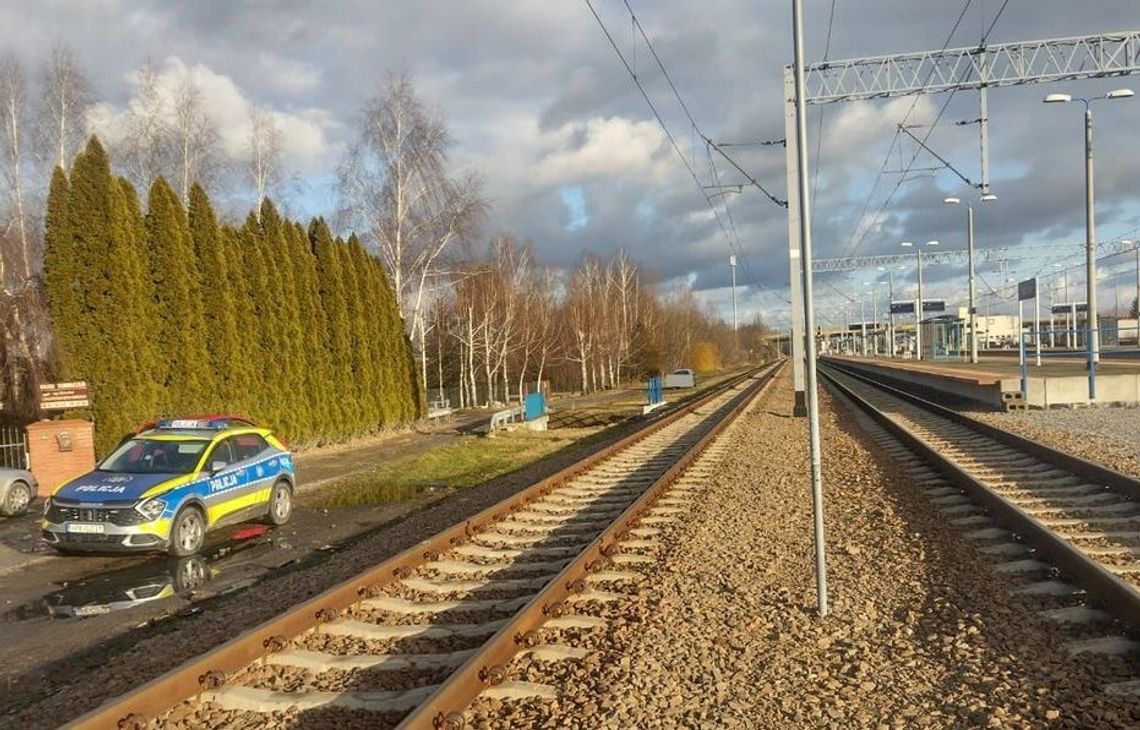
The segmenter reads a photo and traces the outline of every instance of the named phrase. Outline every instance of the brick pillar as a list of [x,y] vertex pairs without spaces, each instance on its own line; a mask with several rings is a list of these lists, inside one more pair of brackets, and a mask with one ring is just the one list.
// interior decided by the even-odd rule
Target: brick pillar
[[30,468],[38,483],[40,496],[48,495],[65,482],[94,468],[95,458],[93,439],[93,422],[82,420],[46,420],[27,425],[27,448],[29,455]]

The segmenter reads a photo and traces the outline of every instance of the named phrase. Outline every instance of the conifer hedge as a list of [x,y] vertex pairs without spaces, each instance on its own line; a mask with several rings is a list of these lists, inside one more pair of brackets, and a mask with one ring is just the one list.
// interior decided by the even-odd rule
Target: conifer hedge
[[422,412],[422,388],[393,294],[381,264],[355,239],[336,239],[323,219],[314,219],[307,227],[282,217],[268,200],[239,227],[219,224],[206,192],[195,184],[186,210],[165,179],[156,179],[148,193],[145,214],[133,187],[113,176],[108,155],[93,137],[67,174],[57,168],[51,180],[45,220],[44,278],[63,378],[89,382],[98,451],[105,454],[124,435],[151,418],[210,412],[243,413],[294,442],[315,443],[342,439],[415,418]]

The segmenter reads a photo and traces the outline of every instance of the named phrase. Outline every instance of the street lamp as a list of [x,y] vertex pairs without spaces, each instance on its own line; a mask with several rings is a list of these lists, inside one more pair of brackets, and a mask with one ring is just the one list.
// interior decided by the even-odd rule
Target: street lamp
[[1085,165],[1086,187],[1086,256],[1088,347],[1089,391],[1090,400],[1095,400],[1096,393],[1095,382],[1095,365],[1099,360],[1099,340],[1096,287],[1096,253],[1092,132],[1093,126],[1091,104],[1095,101],[1123,99],[1134,96],[1134,91],[1122,88],[1108,92],[1102,96],[1088,98],[1074,97],[1070,94],[1060,93],[1049,94],[1043,99],[1044,103],[1069,103],[1075,101],[1083,102],[1085,109]]
[[[976,325],[975,278],[974,212],[972,206],[967,203],[968,278],[968,324],[970,340],[970,362],[976,364],[978,360]],[[993,202],[997,200],[997,196],[991,193],[981,195],[981,203]],[[957,197],[951,196],[945,198],[943,202],[948,205],[959,205],[962,201]]]

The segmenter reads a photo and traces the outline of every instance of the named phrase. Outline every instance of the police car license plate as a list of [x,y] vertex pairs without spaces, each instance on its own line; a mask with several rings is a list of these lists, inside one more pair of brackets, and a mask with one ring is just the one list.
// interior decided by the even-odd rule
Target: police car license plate
[[107,614],[112,610],[110,606],[102,605],[94,605],[90,606],[84,606],[76,607],[73,612],[76,617],[89,616]]
[[103,534],[105,531],[105,527],[103,524],[95,523],[69,523],[66,530],[71,533]]

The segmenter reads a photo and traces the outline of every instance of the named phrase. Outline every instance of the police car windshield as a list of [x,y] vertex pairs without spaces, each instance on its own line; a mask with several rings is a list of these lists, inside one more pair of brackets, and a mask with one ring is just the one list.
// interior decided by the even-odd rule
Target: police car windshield
[[194,471],[208,442],[203,440],[152,440],[135,438],[122,444],[99,465],[98,470],[119,473],[148,473],[185,474]]

